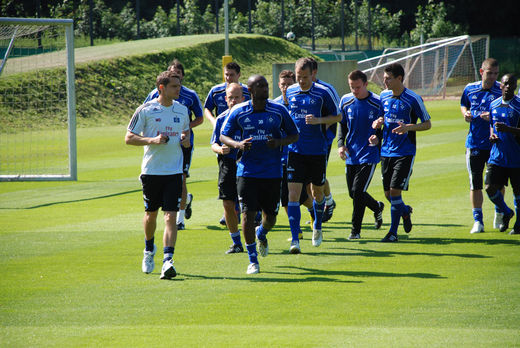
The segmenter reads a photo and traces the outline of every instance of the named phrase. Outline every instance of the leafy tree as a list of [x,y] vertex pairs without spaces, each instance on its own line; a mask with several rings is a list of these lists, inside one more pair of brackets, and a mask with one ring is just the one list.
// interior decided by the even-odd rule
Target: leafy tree
[[431,0],[428,3],[425,7],[419,5],[415,14],[416,22],[416,26],[410,33],[411,38],[413,43],[419,43],[421,39],[421,35],[423,35],[424,40],[431,38],[449,36],[455,36],[464,34],[468,30],[461,25],[453,23],[446,19],[448,12],[446,5],[442,2],[436,4]]

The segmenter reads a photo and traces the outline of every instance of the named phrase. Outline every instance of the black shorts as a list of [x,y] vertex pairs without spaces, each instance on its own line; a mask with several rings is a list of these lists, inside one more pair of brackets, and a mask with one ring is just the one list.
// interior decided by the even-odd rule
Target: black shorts
[[309,182],[316,186],[321,186],[325,184],[326,178],[326,168],[327,164],[326,155],[303,155],[293,152],[289,152],[288,159],[287,175],[288,177],[287,181],[305,184]]
[[[287,167],[286,165],[282,165],[283,169],[283,174],[281,188],[281,204],[284,208],[288,206],[288,192],[287,171]],[[302,187],[302,191],[301,192],[299,201],[300,205],[304,203],[308,198],[310,196],[308,196],[306,188],[307,184],[305,182]]]
[[466,149],[466,159],[467,169],[469,174],[470,186],[470,190],[482,190],[483,186],[483,178],[484,168],[489,158],[490,154],[490,150],[470,149]]
[[193,145],[187,148],[181,146],[183,154],[183,172],[187,177],[191,176],[189,174],[189,170],[191,166],[191,162],[193,151]]
[[401,157],[381,157],[381,165],[383,185],[384,191],[388,191],[392,188],[401,190],[406,191],[408,190],[409,182],[412,173],[414,158],[416,156],[405,156]]
[[263,178],[237,177],[237,188],[240,205],[242,212],[254,211],[255,212],[261,210],[268,215],[277,215],[279,209],[280,199],[280,190],[281,178]]
[[376,168],[377,164],[372,164],[366,163],[364,164],[350,165],[346,165],[346,180],[350,197],[353,198],[353,192],[366,192],[371,181]]
[[182,174],[166,175],[149,175],[143,174],[139,177],[142,184],[145,210],[146,211],[150,212],[157,211],[161,206],[163,211],[179,211],[182,192]]
[[237,183],[236,172],[237,168],[236,161],[231,158],[218,155],[218,159],[219,171],[218,181],[219,195],[219,199],[224,200],[237,201]]
[[503,186],[507,186],[509,180],[510,181],[515,196],[520,195],[520,168],[512,168],[504,167],[492,164],[488,164],[485,177],[485,185],[492,185],[500,188]]

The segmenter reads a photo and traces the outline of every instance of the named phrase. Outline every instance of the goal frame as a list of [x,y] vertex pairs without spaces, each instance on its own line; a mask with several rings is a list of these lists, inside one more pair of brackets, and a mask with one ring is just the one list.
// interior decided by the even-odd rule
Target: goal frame
[[[24,18],[0,17],[0,25],[6,24],[17,25],[43,25],[48,24],[57,25],[65,27],[65,36],[66,44],[65,48],[67,57],[66,68],[67,109],[68,133],[68,153],[69,159],[68,170],[68,174],[18,174],[0,175],[0,181],[77,181],[77,150],[76,127],[76,108],[75,85],[75,69],[74,46],[74,31],[72,19]],[[2,62],[2,67],[7,60],[10,52],[9,48]]]

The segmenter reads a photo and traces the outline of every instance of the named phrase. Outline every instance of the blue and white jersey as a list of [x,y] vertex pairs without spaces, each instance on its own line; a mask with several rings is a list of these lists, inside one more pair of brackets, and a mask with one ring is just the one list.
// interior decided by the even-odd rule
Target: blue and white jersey
[[152,144],[144,146],[144,154],[142,162],[141,174],[158,175],[168,175],[182,173],[183,169],[183,153],[181,147],[180,140],[182,132],[189,130],[189,120],[187,108],[174,100],[172,105],[167,107],[160,104],[157,99],[153,99],[137,108],[127,128],[129,132],[146,137],[155,137],[161,134],[168,136],[170,140],[165,144]]
[[244,102],[236,105],[232,108],[221,129],[221,134],[230,137],[234,136],[235,132],[240,131],[241,135],[241,140],[245,139],[252,138],[252,145],[250,150],[243,152],[237,167],[237,176],[259,178],[282,178],[282,169],[281,158],[282,152],[280,148],[271,149],[267,145],[267,141],[269,137],[281,139],[285,135],[291,135],[298,134],[298,130],[285,107],[276,103],[271,100],[267,100],[265,110],[254,112],[251,101]]
[[329,145],[324,126],[320,124],[316,125],[306,124],[305,119],[306,115],[311,114],[315,117],[322,117],[331,115],[335,116],[340,114],[338,106],[331,91],[322,85],[313,82],[311,87],[306,91],[302,91],[298,83],[289,87],[286,94],[289,102],[289,111],[291,116],[299,130],[300,134],[299,140],[295,143],[289,145],[289,151],[298,153],[304,155],[320,155],[327,154]]
[[520,128],[520,96],[516,96],[504,103],[501,97],[493,101],[490,106],[490,121],[493,126],[493,130],[500,140],[492,145],[489,158],[488,163],[504,167],[515,168],[520,168],[520,137],[508,132],[500,132],[496,131],[495,124],[497,122],[501,122],[511,127]]
[[341,126],[348,131],[346,135],[344,144],[347,149],[348,153],[346,160],[346,165],[353,165],[369,163],[378,163],[380,159],[379,151],[379,146],[370,146],[368,139],[377,132],[372,127],[372,123],[378,118],[383,116],[379,95],[369,92],[369,96],[363,99],[358,99],[351,93],[344,95],[340,102],[340,107],[342,115]]
[[[210,144],[214,144],[215,143],[222,146],[222,142],[220,140],[221,129],[223,124],[225,120],[229,114],[230,110],[228,109],[222,113],[217,117],[215,127],[213,131],[211,139]],[[237,159],[238,149],[230,148],[230,153],[221,156],[235,160]],[[237,141],[241,141],[241,133],[238,129],[232,137],[233,140]]]
[[400,135],[392,132],[393,129],[399,126],[399,122],[406,124],[416,124],[419,118],[423,122],[430,120],[430,116],[425,107],[422,99],[418,94],[406,88],[399,96],[394,96],[392,90],[383,90],[380,96],[380,101],[383,108],[384,116],[383,141],[381,151],[381,156],[386,157],[392,157],[413,156],[416,152],[416,131],[410,131],[405,134]]
[[[216,108],[216,115],[220,115],[223,112],[229,108],[225,99],[226,93],[227,83],[224,82],[215,86],[211,88],[210,92],[209,92],[205,101],[204,107],[212,111]],[[246,85],[239,83],[242,87],[244,99],[246,101],[250,99],[250,94],[248,90]]]
[[[192,116],[199,117],[203,117],[202,105],[198,96],[196,92],[193,90],[181,85],[180,93],[179,94],[179,98],[175,99],[178,102],[187,107],[189,116],[190,122],[193,120]],[[145,103],[154,99],[158,98],[159,94],[157,88],[153,89],[147,97],[144,102]],[[190,131],[190,141],[193,146],[194,133]]]
[[489,150],[491,148],[491,144],[489,140],[489,122],[480,117],[481,112],[490,111],[490,105],[492,101],[502,96],[502,94],[499,83],[495,81],[494,85],[488,90],[483,89],[481,80],[479,81],[467,84],[462,95],[460,105],[471,111],[472,118],[469,124],[469,131],[466,140],[465,147],[471,149]]
[[[282,146],[282,164],[287,164],[287,159],[289,156],[289,146]],[[273,102],[277,103],[286,107],[290,106],[283,101],[283,95],[279,95],[279,96],[273,99]]]
[[[340,106],[340,99],[341,99],[338,94],[333,85],[330,84],[324,81],[317,79],[316,83],[320,84],[330,89],[334,96],[334,99],[336,103],[336,105]],[[333,141],[336,136],[337,128],[337,123],[333,124],[327,128],[326,132],[327,138],[329,142],[329,146],[331,145]]]

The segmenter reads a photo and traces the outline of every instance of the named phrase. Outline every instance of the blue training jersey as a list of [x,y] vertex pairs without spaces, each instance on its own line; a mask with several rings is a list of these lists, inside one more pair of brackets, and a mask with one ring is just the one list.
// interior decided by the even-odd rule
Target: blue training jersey
[[[282,164],[287,164],[288,154],[288,146],[283,146],[282,149],[282,155],[281,160]],[[283,95],[281,95],[279,96],[272,101],[286,107],[288,107],[288,104],[285,104],[283,99]]]
[[[378,163],[380,159],[380,150],[378,146],[371,146],[368,140],[370,136],[376,134],[376,130],[372,128],[372,123],[378,118],[383,116],[379,95],[369,92],[369,96],[363,99],[358,99],[351,93],[344,95],[340,102],[340,107],[342,115],[340,126],[342,130],[341,134],[345,137],[344,145],[347,149],[348,153],[346,160],[346,164],[350,165]],[[347,131],[345,136],[344,130]]]
[[493,130],[500,140],[492,145],[489,158],[488,163],[504,167],[515,168],[520,168],[520,137],[508,132],[497,132],[495,126],[495,122],[501,122],[511,127],[520,128],[520,97],[516,96],[507,102],[503,102],[502,98],[495,99],[490,105],[491,113],[490,121],[493,126]]
[[[203,117],[202,105],[198,96],[196,92],[193,90],[181,85],[180,93],[179,94],[179,98],[175,99],[177,101],[188,108],[189,118],[190,122],[193,121],[193,117]],[[159,94],[157,87],[148,94],[148,95],[143,104],[151,100],[158,98]],[[193,131],[189,133],[192,146],[193,144],[194,134]]]
[[[330,89],[334,97],[334,99],[336,103],[336,105],[340,106],[340,98],[336,90],[333,85],[321,80],[317,79],[316,83],[320,84]],[[336,136],[337,130],[337,123],[334,123],[326,129],[326,135],[329,143],[328,145],[330,146]]]
[[472,117],[469,127],[469,131],[466,140],[465,147],[471,149],[489,150],[491,148],[491,144],[489,140],[489,122],[481,118],[480,114],[485,111],[489,111],[491,102],[496,99],[501,97],[502,95],[499,82],[495,82],[491,89],[487,90],[483,89],[481,80],[468,84],[465,88],[461,97],[460,105],[465,107],[471,111]]
[[[211,139],[210,144],[215,144],[222,145],[222,143],[219,138],[220,138],[221,130],[223,124],[229,114],[230,110],[228,109],[222,113],[217,117],[215,127],[213,131]],[[238,149],[230,148],[230,153],[221,156],[237,160]],[[241,134],[238,129],[235,134],[231,137],[236,141],[241,141]]]
[[239,130],[241,134],[241,140],[249,138],[252,138],[252,145],[250,150],[243,152],[240,161],[237,166],[237,176],[259,178],[282,178],[282,169],[281,158],[282,152],[280,148],[270,149],[266,143],[269,137],[278,139],[283,138],[284,134],[291,135],[298,134],[298,130],[285,107],[270,100],[267,100],[265,110],[254,112],[251,101],[249,101],[238,104],[232,108],[221,129],[221,134],[232,137]]
[[313,82],[311,87],[306,91],[302,91],[298,83],[289,87],[286,94],[289,102],[289,112],[300,132],[299,140],[295,143],[289,145],[289,151],[298,153],[304,155],[320,155],[327,154],[329,143],[326,134],[325,128],[321,124],[315,125],[306,124],[305,117],[307,114],[311,114],[315,117],[322,117],[331,115],[335,116],[340,114],[337,104],[331,91],[322,85]]
[[410,131],[405,134],[400,135],[392,132],[393,129],[399,126],[399,122],[406,124],[416,124],[419,118],[422,123],[431,119],[425,107],[422,99],[418,94],[406,88],[399,96],[394,96],[392,90],[383,90],[380,96],[380,101],[383,108],[384,116],[383,141],[381,149],[381,156],[386,157],[398,157],[415,155],[416,151],[416,131]]
[[[225,99],[226,93],[227,83],[225,82],[212,87],[207,96],[203,107],[213,111],[216,107],[216,111],[215,115],[219,115],[223,112],[229,108]],[[242,87],[244,99],[245,101],[250,100],[250,94],[248,90],[246,85],[239,83]]]

